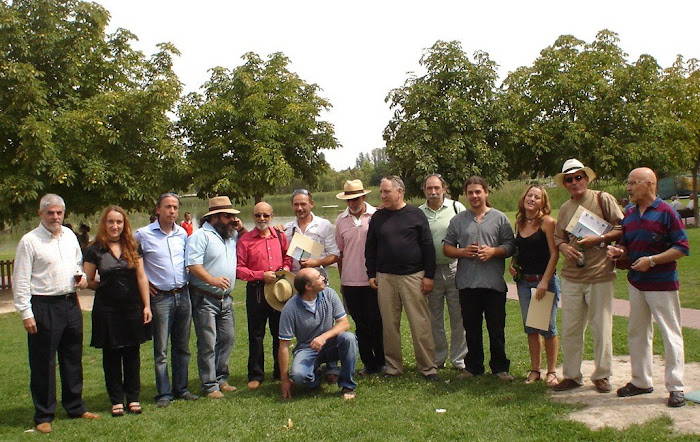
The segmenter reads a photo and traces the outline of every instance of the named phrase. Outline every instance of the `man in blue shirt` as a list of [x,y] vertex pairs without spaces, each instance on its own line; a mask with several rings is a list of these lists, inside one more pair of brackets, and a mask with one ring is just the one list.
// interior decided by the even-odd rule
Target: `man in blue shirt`
[[[157,220],[138,230],[134,235],[142,250],[145,271],[150,284],[151,304],[153,315],[153,340],[155,373],[157,393],[155,399],[158,407],[167,407],[173,399],[195,400],[199,397],[188,391],[188,366],[190,357],[189,342],[191,323],[191,306],[187,283],[187,275],[185,265],[185,249],[187,241],[187,232],[176,223],[179,209],[179,195],[172,193],[165,193],[160,196],[156,205]],[[169,379],[167,356],[169,338],[171,338],[172,386]]]
[[[279,333],[280,344],[279,351],[279,361],[282,397],[286,399],[290,399],[292,382],[313,389],[319,388],[320,380],[317,374],[318,369],[322,363],[340,361],[341,367],[338,382],[345,400],[355,399],[355,384],[353,377],[357,354],[356,336],[349,331],[349,323],[340,298],[334,290],[325,286],[325,277],[316,268],[303,268],[296,275],[294,285],[298,293],[287,302],[281,313]],[[293,335],[297,337],[291,373],[288,373],[289,361],[289,349]]]
[[233,348],[234,340],[234,318],[231,294],[235,284],[237,262],[236,243],[239,236],[245,230],[236,215],[241,212],[234,210],[228,196],[219,196],[209,200],[209,210],[202,218],[202,227],[190,236],[186,250],[186,264],[190,271],[190,292],[197,343],[198,354],[197,359],[202,391],[207,397],[215,399],[223,398],[223,392],[232,392],[237,389],[228,383],[229,368],[228,360]]

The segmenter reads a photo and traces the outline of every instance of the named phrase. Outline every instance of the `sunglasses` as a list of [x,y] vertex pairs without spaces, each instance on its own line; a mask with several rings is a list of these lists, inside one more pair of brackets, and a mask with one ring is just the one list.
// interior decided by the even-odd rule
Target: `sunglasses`
[[271,217],[271,215],[270,214],[260,213],[255,213],[254,216],[256,218],[262,218],[267,219]]
[[569,184],[575,181],[580,181],[584,179],[584,176],[580,174],[577,175],[564,178],[565,183],[567,183]]
[[226,219],[233,219],[237,218],[235,214],[227,213],[221,213],[222,216]]

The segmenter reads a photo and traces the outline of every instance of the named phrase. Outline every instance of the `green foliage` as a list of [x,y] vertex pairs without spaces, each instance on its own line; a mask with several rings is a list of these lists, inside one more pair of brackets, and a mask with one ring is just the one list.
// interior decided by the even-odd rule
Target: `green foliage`
[[312,185],[316,184],[322,172],[329,167],[319,150],[339,148],[332,126],[319,118],[321,112],[330,108],[330,103],[318,95],[319,87],[315,84],[309,84],[288,69],[289,59],[280,53],[274,53],[265,61],[252,52],[243,55],[244,64],[232,70],[219,67],[213,68],[210,80],[203,85],[204,95],[193,93],[186,96],[179,110],[180,127],[188,145],[187,157],[192,170],[194,186],[200,197],[209,197],[216,194],[225,194],[237,201],[250,197],[259,197],[291,182],[294,177]]
[[495,188],[500,187],[505,177],[506,158],[497,147],[496,129],[500,123],[499,109],[496,104],[495,83],[497,78],[496,65],[485,52],[476,51],[473,63],[462,49],[459,42],[438,41],[424,53],[419,63],[427,72],[421,77],[411,76],[402,87],[392,90],[386,99],[395,112],[384,132],[388,157],[395,162],[397,174],[401,176],[406,184],[408,196],[421,194],[420,186],[424,177],[429,173],[440,172],[447,182],[450,194],[455,196],[462,193],[464,180],[470,175],[481,175]]
[[84,214],[93,213],[108,204],[117,202],[127,209],[146,209],[152,205],[154,195],[165,189],[179,189],[183,170],[182,153],[173,137],[172,124],[166,114],[173,109],[181,91],[181,85],[172,70],[172,56],[179,54],[171,44],[160,44],[158,52],[149,58],[131,48],[130,41],[136,37],[122,28],[110,35],[104,34],[110,14],[98,4],[72,0],[23,0],[8,2],[3,0],[0,5],[0,132],[2,157],[7,161],[0,162],[0,210],[3,220],[16,220],[36,213],[38,198],[47,191],[63,195],[69,210]]

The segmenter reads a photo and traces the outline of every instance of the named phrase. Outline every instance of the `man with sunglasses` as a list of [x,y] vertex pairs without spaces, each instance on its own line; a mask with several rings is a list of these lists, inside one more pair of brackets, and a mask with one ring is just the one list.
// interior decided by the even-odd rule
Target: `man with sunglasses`
[[[155,211],[158,216],[152,223],[138,230],[134,236],[143,253],[144,269],[148,278],[151,298],[155,374],[157,394],[155,398],[157,406],[161,408],[168,407],[173,399],[194,400],[199,398],[188,390],[188,368],[190,357],[189,343],[192,315],[185,263],[185,251],[188,235],[185,229],[176,224],[180,205],[179,196],[174,193],[164,193],[158,199]],[[168,339],[171,345],[171,355],[172,385],[168,375]]]
[[229,371],[228,361],[234,345],[234,315],[231,295],[235,283],[237,262],[236,245],[239,236],[246,232],[236,215],[240,212],[232,207],[230,200],[227,196],[219,196],[209,199],[209,210],[202,218],[202,227],[189,238],[186,249],[186,265],[190,271],[189,282],[193,320],[197,337],[197,360],[202,393],[213,399],[223,398],[223,392],[232,392],[237,389],[228,383]]
[[[569,192],[572,198],[564,203],[559,211],[555,233],[555,243],[565,259],[561,271],[563,375],[564,380],[554,387],[555,391],[565,391],[582,386],[583,375],[581,371],[585,328],[589,322],[594,341],[594,359],[595,369],[590,378],[598,392],[606,393],[612,390],[609,379],[612,374],[612,304],[615,276],[613,262],[606,258],[607,245],[620,239],[622,234],[620,226],[623,214],[615,198],[606,192],[589,190],[587,185],[597,177],[595,173],[576,159],[569,159],[564,164],[561,172],[554,177],[555,183]],[[615,226],[613,230],[603,235],[578,238],[565,230],[580,205],[584,208]]]
[[264,378],[264,348],[263,344],[266,325],[268,321],[273,343],[273,379],[280,379],[280,373],[278,361],[280,312],[269,305],[264,296],[264,286],[277,280],[275,270],[291,270],[291,257],[287,256],[288,241],[285,235],[270,226],[274,215],[271,205],[265,202],[260,202],[253,207],[254,229],[241,236],[237,245],[237,278],[246,281],[246,305],[248,328],[249,351],[248,364],[248,388],[252,390],[259,387]]

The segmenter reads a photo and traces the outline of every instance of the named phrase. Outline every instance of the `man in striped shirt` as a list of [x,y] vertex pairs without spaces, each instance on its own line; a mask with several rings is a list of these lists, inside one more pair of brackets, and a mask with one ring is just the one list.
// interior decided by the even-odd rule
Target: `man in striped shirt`
[[613,259],[628,257],[632,265],[628,274],[630,309],[628,336],[632,377],[631,381],[616,391],[619,397],[633,396],[652,392],[652,314],[663,336],[665,353],[665,387],[670,394],[667,404],[670,408],[686,405],[683,392],[684,350],[680,316],[679,287],[676,261],[689,253],[689,243],[679,214],[656,195],[657,178],[650,168],[637,168],[629,174],[626,188],[632,205],[626,212],[622,224],[623,236],[619,246],[609,246],[608,256]]

